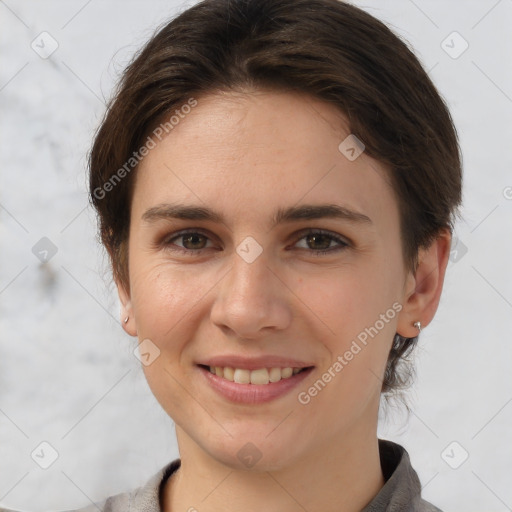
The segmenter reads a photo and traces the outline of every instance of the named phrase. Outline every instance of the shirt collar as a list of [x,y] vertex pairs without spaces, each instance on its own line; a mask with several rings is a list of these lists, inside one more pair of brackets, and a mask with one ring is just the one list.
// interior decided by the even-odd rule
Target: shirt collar
[[423,501],[421,499],[421,487],[419,479],[415,471],[411,465],[409,456],[406,450],[401,446],[390,441],[378,439],[379,447],[380,461],[383,475],[385,480],[385,484],[371,502],[364,508],[362,512],[380,512],[400,510],[406,510],[411,511],[422,510]]
[[[391,441],[378,439],[380,460],[385,483],[379,492],[361,512],[388,512],[400,510],[430,512],[441,512],[440,510],[421,499],[421,486],[417,474],[411,465],[409,455],[403,447]],[[129,495],[127,506],[122,508],[131,512],[162,512],[160,507],[161,497],[165,483],[168,479],[181,465],[181,459],[175,459],[151,477],[147,483]]]

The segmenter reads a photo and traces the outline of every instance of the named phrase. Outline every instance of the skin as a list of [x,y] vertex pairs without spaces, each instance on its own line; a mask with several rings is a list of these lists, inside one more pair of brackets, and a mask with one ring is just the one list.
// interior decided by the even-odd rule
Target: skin
[[[236,93],[215,93],[198,99],[198,104],[142,161],[137,171],[131,212],[129,240],[129,283],[118,283],[125,331],[141,340],[149,339],[160,349],[160,356],[143,369],[150,387],[160,404],[174,421],[182,465],[164,487],[163,510],[236,511],[358,511],[369,503],[384,484],[378,453],[377,424],[381,384],[395,331],[410,338],[418,334],[413,322],[430,323],[438,306],[449,254],[450,234],[444,230],[428,249],[420,251],[416,273],[406,271],[402,255],[398,206],[382,165],[364,153],[351,162],[337,148],[349,134],[347,119],[331,105],[301,94],[255,90]],[[267,355],[292,356],[316,366],[299,388],[268,403],[251,405],[230,403],[197,377],[199,359],[225,353],[249,356]],[[297,392],[306,390],[347,350],[360,332],[372,325],[396,302],[403,308],[306,406],[297,401]],[[280,207],[325,203],[342,205],[370,217],[371,224],[332,218],[293,221],[271,227],[272,214]],[[157,218],[149,222],[142,217],[151,208],[173,202],[212,208],[224,215],[224,222]],[[262,247],[262,253],[250,264],[235,249],[249,235]],[[256,446],[262,458],[249,469],[236,455],[248,441]],[[346,240],[347,248],[330,238],[309,239],[307,229],[323,229]],[[197,229],[202,236],[191,241],[174,235],[182,229]],[[332,250],[326,255],[314,255],[317,248]]]

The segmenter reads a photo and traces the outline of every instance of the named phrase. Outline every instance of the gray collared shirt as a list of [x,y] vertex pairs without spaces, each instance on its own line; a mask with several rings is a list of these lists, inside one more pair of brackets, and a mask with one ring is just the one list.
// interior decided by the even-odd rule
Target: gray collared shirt
[[[380,460],[385,484],[371,502],[360,512],[441,512],[441,510],[421,498],[421,485],[418,477],[411,465],[409,455],[403,447],[390,441],[379,439]],[[161,512],[161,493],[168,478],[179,468],[181,463],[180,459],[175,459],[156,473],[143,485],[133,490],[109,497],[104,500],[80,509],[76,509],[74,512]],[[0,512],[15,512],[8,509],[3,509],[0,505]]]

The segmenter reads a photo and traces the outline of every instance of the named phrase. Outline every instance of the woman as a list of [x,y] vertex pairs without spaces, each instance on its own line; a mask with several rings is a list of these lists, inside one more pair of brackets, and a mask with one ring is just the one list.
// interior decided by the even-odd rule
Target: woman
[[234,510],[329,511],[440,510],[421,499],[421,486],[406,451],[399,445],[376,438],[380,397],[393,395],[406,385],[407,368],[400,367],[437,310],[448,260],[452,228],[461,198],[461,164],[456,132],[446,106],[415,56],[385,25],[360,9],[336,0],[205,0],[182,13],[156,33],[127,69],[95,139],[90,158],[90,193],[99,217],[101,238],[110,256],[121,303],[122,324],[127,333],[138,338],[143,369],[153,394],[175,423],[180,456],[136,490],[111,497],[88,510],[175,511],[230,511]]

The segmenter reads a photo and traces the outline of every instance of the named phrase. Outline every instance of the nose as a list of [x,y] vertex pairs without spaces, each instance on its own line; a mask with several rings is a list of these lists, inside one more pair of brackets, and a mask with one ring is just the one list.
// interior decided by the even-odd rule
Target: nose
[[233,263],[231,269],[219,284],[217,296],[212,306],[211,315],[212,322],[222,329],[241,339],[256,339],[266,335],[275,330],[282,330],[288,328],[293,315],[291,310],[293,295],[277,271],[269,267],[268,261],[263,252],[256,260],[249,263],[236,253],[233,254]]

